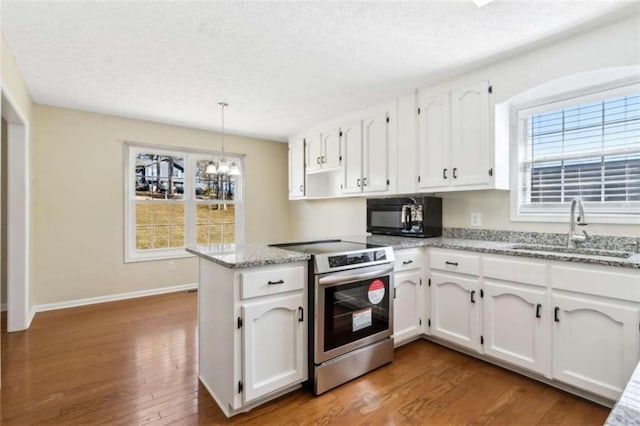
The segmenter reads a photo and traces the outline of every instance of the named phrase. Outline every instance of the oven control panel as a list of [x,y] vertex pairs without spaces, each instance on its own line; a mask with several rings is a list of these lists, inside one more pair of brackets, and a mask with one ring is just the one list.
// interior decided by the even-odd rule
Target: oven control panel
[[377,251],[360,252],[337,255],[328,256],[329,268],[337,268],[346,266],[364,264],[387,260],[387,254],[385,250],[375,250]]

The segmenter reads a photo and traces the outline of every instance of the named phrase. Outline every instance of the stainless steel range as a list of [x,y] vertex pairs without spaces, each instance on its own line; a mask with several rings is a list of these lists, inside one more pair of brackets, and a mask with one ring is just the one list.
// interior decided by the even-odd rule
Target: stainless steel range
[[336,240],[326,240],[302,243],[279,244],[279,247],[312,255],[309,270],[309,309],[314,320],[309,322],[309,376],[312,393],[318,395],[392,361],[393,357],[393,272],[394,256],[391,247],[372,246],[364,243]]

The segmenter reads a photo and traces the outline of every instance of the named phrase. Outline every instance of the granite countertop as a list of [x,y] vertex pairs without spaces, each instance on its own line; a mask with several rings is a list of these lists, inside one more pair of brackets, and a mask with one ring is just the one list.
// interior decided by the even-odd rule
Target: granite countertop
[[232,244],[200,246],[193,248],[186,248],[187,251],[200,257],[221,265],[228,268],[247,268],[267,265],[288,263],[302,261],[309,261],[310,255],[279,249],[266,244],[256,243],[250,243],[242,246]]
[[606,426],[619,426],[640,425],[640,363],[635,369],[620,398],[609,415],[605,423]]
[[640,269],[640,254],[632,253],[629,257],[623,258],[585,254],[525,250],[521,249],[514,249],[515,246],[523,245],[525,243],[515,242],[491,241],[444,237],[428,238],[413,238],[374,235],[366,237],[366,241],[371,244],[387,245],[397,249],[402,249],[416,247],[431,247],[507,255],[551,260],[572,262]]
[[[395,250],[417,247],[431,247],[534,258],[629,268],[640,269],[640,254],[632,253],[628,258],[605,257],[596,255],[514,249],[516,245],[535,244],[562,246],[566,241],[566,234],[549,234],[506,231],[474,230],[459,228],[444,228],[444,237],[426,238],[417,238],[375,235],[365,235],[342,237],[343,241],[353,241],[385,246],[390,246]],[[229,245],[212,245],[186,249],[191,253],[229,268],[243,268],[310,260],[310,255],[269,246],[263,243],[252,243],[243,246]],[[636,240],[633,238],[623,237],[593,236],[584,249],[603,249],[620,251],[627,244]]]

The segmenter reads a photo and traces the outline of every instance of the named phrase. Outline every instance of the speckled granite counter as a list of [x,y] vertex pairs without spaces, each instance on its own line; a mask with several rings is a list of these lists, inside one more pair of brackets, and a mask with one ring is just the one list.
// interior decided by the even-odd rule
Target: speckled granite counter
[[[430,238],[416,238],[374,235],[366,235],[342,237],[345,241],[365,242],[371,244],[389,246],[397,250],[415,247],[431,247],[543,259],[629,268],[640,269],[640,254],[634,253],[626,258],[603,257],[587,254],[535,251],[514,248],[515,246],[525,244],[540,244],[560,246],[566,242],[566,234],[531,233],[510,231],[472,230],[457,228],[444,228],[444,237]],[[309,260],[309,255],[270,246],[266,244],[254,243],[239,247],[233,245],[200,247],[186,249],[191,253],[229,268],[244,268]],[[638,240],[632,237],[592,236],[585,248],[594,249],[623,250],[625,245]]]
[[640,425],[640,363],[635,369],[621,397],[612,410],[605,423],[608,426],[619,426]]
[[248,268],[267,265],[287,263],[301,261],[306,261],[310,259],[309,255],[285,250],[258,243],[251,243],[242,246],[230,245],[217,245],[201,246],[194,248],[186,248],[187,251],[200,257],[221,265],[228,268]]
[[626,258],[617,258],[571,253],[553,253],[542,251],[533,251],[513,248],[522,242],[510,242],[452,238],[447,237],[427,238],[413,238],[373,235],[365,238],[367,243],[379,245],[387,245],[397,249],[402,249],[416,247],[431,247],[460,250],[535,258],[550,260],[564,261],[611,266],[640,269],[640,254],[635,253]]

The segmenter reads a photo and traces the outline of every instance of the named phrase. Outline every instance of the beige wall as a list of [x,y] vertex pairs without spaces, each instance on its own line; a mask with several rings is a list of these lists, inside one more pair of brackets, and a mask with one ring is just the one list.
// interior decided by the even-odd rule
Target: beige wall
[[[435,94],[489,78],[494,88],[494,98],[497,103],[504,102],[521,93],[539,85],[574,74],[607,68],[614,68],[640,65],[640,15],[635,15],[532,51],[479,69],[425,89]],[[469,191],[436,195],[443,197],[443,224],[447,227],[470,227],[470,212],[480,212],[482,216],[482,228],[508,230],[558,232],[567,232],[567,223],[545,223],[515,222],[510,220],[510,200],[508,191]],[[295,239],[344,233],[365,232],[365,198],[340,200],[292,201],[292,219]],[[591,234],[640,236],[640,225],[590,224],[588,228]],[[403,161],[415,160],[399,158],[398,169],[403,168]]]
[[[124,264],[124,223],[123,140],[200,149],[219,150],[220,136],[209,132],[74,110],[37,105],[35,110],[38,123],[33,150],[33,195],[34,237],[32,279],[34,305],[193,283],[198,281],[197,259],[193,258],[175,260],[175,271],[168,271],[168,260]],[[287,145],[280,143],[227,135],[226,145],[227,151],[245,153],[246,241],[273,241],[289,238],[289,213],[287,195]]]

